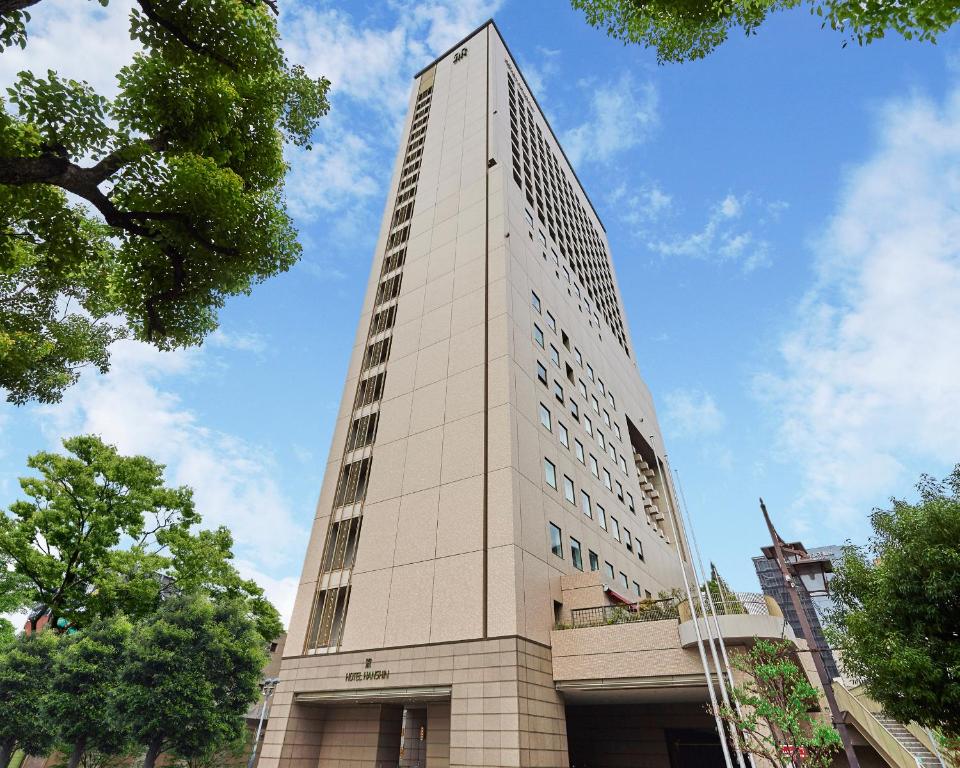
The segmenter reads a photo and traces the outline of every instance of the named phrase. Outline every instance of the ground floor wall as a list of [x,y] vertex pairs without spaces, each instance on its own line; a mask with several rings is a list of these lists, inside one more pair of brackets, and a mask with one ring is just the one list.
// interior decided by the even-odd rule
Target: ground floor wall
[[554,686],[549,648],[522,638],[512,637],[322,655],[284,658],[278,687],[275,693],[258,768],[314,768],[398,765],[398,741],[404,709],[427,708],[426,763],[431,768],[482,766],[489,768],[560,768],[568,765],[564,704]]

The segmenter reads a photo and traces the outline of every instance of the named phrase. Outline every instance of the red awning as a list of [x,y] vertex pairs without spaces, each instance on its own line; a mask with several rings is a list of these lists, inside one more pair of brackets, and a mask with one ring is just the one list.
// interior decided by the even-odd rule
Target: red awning
[[637,601],[630,596],[625,596],[609,586],[605,586],[605,592],[614,600],[627,605],[632,605]]

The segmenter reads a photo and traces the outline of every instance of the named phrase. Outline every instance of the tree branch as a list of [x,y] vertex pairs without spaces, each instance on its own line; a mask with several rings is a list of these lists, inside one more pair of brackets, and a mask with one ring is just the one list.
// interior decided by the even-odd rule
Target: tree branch
[[41,0],[0,0],[0,16],[8,15],[36,4]]
[[239,69],[233,62],[223,57],[206,45],[190,38],[187,34],[168,19],[159,14],[152,0],[137,0],[144,13],[149,19],[162,28],[185,47],[197,54],[211,59],[235,72]]

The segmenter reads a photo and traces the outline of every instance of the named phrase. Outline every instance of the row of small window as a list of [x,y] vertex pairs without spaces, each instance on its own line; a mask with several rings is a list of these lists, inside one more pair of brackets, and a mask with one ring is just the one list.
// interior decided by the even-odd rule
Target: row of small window
[[[601,470],[605,487],[611,491],[615,491],[619,500],[628,504],[631,511],[635,511],[632,495],[628,492],[624,492],[623,487],[619,480],[613,481],[609,471],[605,468],[600,468],[596,458],[593,454],[589,454],[591,472],[597,479],[601,479]],[[550,409],[541,402],[539,410],[539,421],[549,432],[554,432],[554,423]],[[623,474],[629,476],[625,456],[616,452],[614,443],[607,443],[608,452],[612,459],[617,462]],[[556,432],[560,442],[565,448],[570,449],[570,439],[569,432],[566,427],[561,421],[556,420]],[[581,464],[587,465],[587,455],[581,442],[575,438],[573,442],[576,457]],[[602,433],[598,430],[601,446],[603,446]]]
[[[549,526],[551,549],[552,554],[562,559],[564,558],[561,528],[550,521]],[[581,543],[576,538],[570,537],[571,562],[577,570],[583,571],[584,567]],[[588,549],[588,559],[590,571],[600,571],[600,563],[598,554]],[[632,584],[633,590],[638,597],[652,598],[652,594],[647,590],[642,590],[638,582],[633,580]],[[611,581],[615,580],[615,568],[609,561],[604,561],[604,574]],[[619,574],[620,583],[626,591],[630,589],[630,582],[626,574],[622,570]]]
[[[597,416],[601,414],[605,425],[614,430],[618,439],[622,441],[622,433],[618,423],[612,420],[608,411],[601,408],[595,396],[588,396],[586,386],[581,379],[576,383],[581,395],[586,400],[592,397],[592,406]],[[604,450],[609,450],[614,461],[618,460],[612,442],[608,444],[601,430],[594,430],[593,423],[589,416],[584,414],[582,422],[585,430],[591,437],[595,436]],[[549,386],[547,369],[541,362],[537,360],[537,378],[545,386]],[[563,386],[555,379],[553,383],[553,393],[558,402],[564,403],[564,393]],[[578,404],[573,399],[569,398],[571,414],[578,423],[580,423],[580,410]],[[572,381],[572,374],[568,370],[568,379]]]
[[[598,523],[603,530],[608,530],[615,540],[624,544],[627,550],[633,554],[634,550],[640,560],[644,559],[642,544],[639,539],[634,540],[628,528],[620,525],[619,521],[611,515],[609,519],[609,527],[606,511],[602,505],[593,501],[587,490],[580,488],[580,509],[586,517],[593,519],[595,511]],[[544,470],[545,482],[555,490],[559,490],[556,466],[545,456],[544,461]],[[577,505],[576,491],[573,480],[566,475],[562,476],[563,483],[562,493],[565,500],[573,506]],[[630,496],[629,507],[631,511],[635,513],[632,496]],[[604,470],[608,479],[610,474]],[[623,502],[623,495],[619,497]]]

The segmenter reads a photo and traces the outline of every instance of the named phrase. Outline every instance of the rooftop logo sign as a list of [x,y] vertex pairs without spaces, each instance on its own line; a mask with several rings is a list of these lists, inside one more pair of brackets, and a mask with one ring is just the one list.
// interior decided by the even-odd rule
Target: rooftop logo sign
[[464,47],[457,52],[454,56],[453,63],[455,64],[467,57],[468,52],[468,48]]

